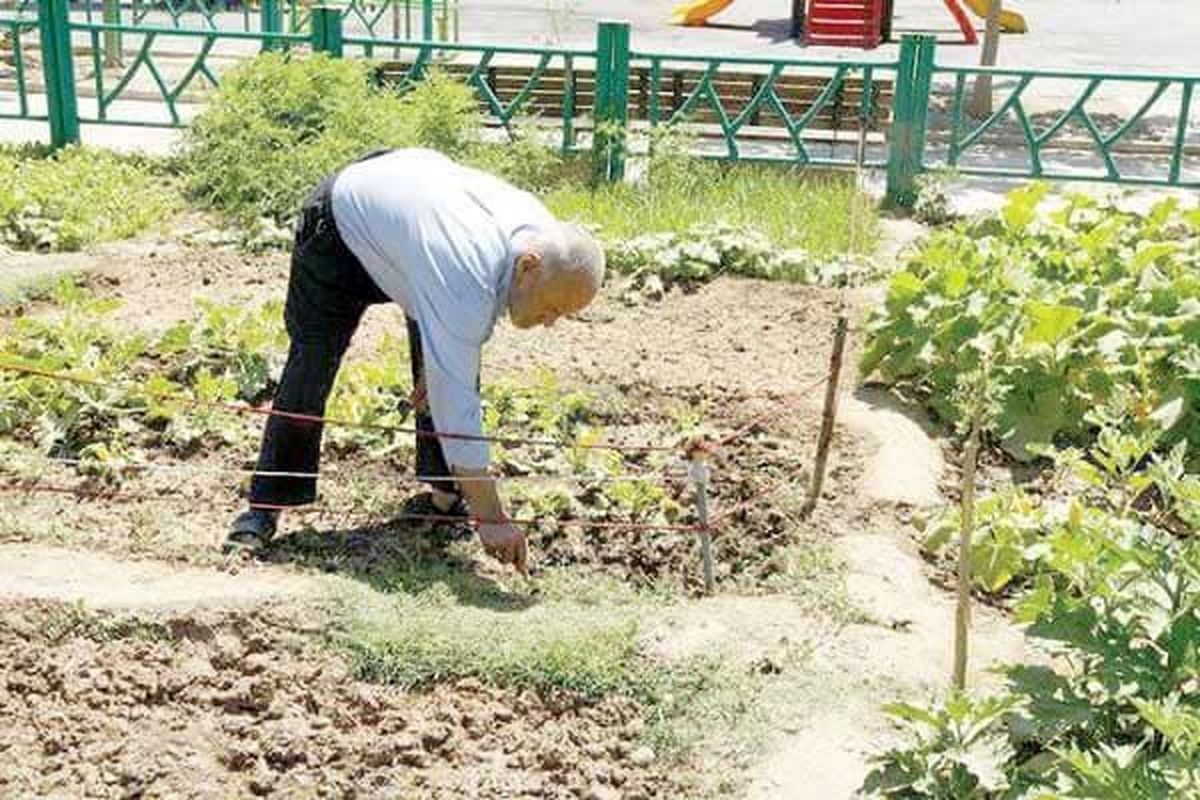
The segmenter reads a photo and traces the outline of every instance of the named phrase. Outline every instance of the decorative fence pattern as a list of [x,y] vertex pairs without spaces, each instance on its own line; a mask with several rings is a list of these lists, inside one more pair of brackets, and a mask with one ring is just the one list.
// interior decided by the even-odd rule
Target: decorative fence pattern
[[367,58],[382,49],[399,55],[399,59],[384,62],[379,69],[380,80],[401,89],[421,79],[432,67],[461,80],[473,89],[489,122],[512,133],[515,124],[527,117],[558,120],[560,125],[560,147],[565,152],[578,150],[580,129],[590,130],[596,99],[597,53],[589,50],[561,48],[488,47],[453,44],[440,46],[436,51],[421,43],[349,38],[345,40],[346,47],[360,47]]
[[[905,36],[893,61],[837,61],[744,58],[639,52],[631,48],[628,24],[600,23],[594,49],[470,45],[436,39],[430,9],[440,9],[446,26],[451,2],[421,1],[422,39],[378,36],[376,28],[416,0],[353,0],[348,5],[304,7],[299,0],[258,0],[242,7],[245,20],[257,19],[259,30],[239,30],[211,9],[227,10],[229,0],[162,0],[129,4],[134,21],[151,19],[137,9],[169,5],[167,25],[124,24],[72,13],[68,0],[40,0],[36,17],[0,18],[0,118],[48,120],[55,146],[78,140],[80,123],[179,127],[220,80],[221,66],[265,49],[300,49],[380,60],[380,79],[403,89],[436,67],[471,85],[491,125],[510,130],[525,115],[557,121],[563,151],[591,150],[597,180],[623,179],[629,135],[660,126],[678,127],[697,138],[704,155],[720,159],[834,167],[886,167],[889,200],[904,206],[914,202],[918,174],[945,167],[968,175],[1067,179],[1200,188],[1200,103],[1195,98],[1200,76],[1157,76],[990,69],[936,65],[933,37]],[[1145,89],[1143,98],[1125,114],[1098,115],[1089,104],[1113,85]],[[992,113],[978,120],[967,113],[971,89],[982,76],[994,82],[1000,97]],[[1034,91],[1048,83],[1061,88],[1057,110],[1034,110]],[[188,12],[203,20],[193,27],[178,23]]]
[[[944,153],[926,161],[925,167],[948,167],[965,174],[1100,181],[1127,184],[1200,187],[1200,143],[1188,135],[1194,130],[1200,140],[1200,102],[1195,98],[1200,76],[1130,75],[1090,75],[1085,73],[949,67],[936,67],[932,75],[950,77],[948,131],[943,125]],[[970,88],[981,75],[1009,85],[989,116],[973,121],[966,112]],[[1026,109],[1026,99],[1041,84],[1056,83],[1066,99],[1066,108],[1035,115]],[[1089,103],[1110,87],[1131,98],[1133,105],[1127,114],[1116,116],[1089,111]],[[989,145],[1022,155],[1018,163],[999,163],[987,152]],[[1053,154],[1071,153],[1071,157],[1054,159]]]
[[33,108],[30,97],[35,93],[37,82],[31,80],[31,66],[28,62],[28,52],[38,52],[38,23],[36,19],[0,19],[0,119],[22,119],[45,120],[47,116],[44,110]]
[[883,143],[890,118],[896,64],[698,57],[634,53],[630,78],[630,117],[653,126],[690,125],[717,140],[711,155],[733,161],[761,161],[830,166],[854,165],[860,158],[867,165],[881,165],[887,161],[867,159],[859,150],[868,140]]
[[[314,3],[309,0],[73,0],[69,7],[72,13],[90,23],[96,22],[194,29],[303,32],[307,31]],[[326,4],[339,9],[349,29],[364,31],[372,36],[390,35],[394,38],[458,41],[460,11],[458,0],[346,0]],[[39,0],[18,0],[0,3],[0,11],[35,17],[39,14]]]

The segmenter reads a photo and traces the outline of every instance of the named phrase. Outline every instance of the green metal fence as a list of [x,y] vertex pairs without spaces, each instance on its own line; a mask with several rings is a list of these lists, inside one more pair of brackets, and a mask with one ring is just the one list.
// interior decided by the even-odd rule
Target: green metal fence
[[8,46],[0,48],[0,68],[12,72],[3,79],[10,82],[0,94],[0,119],[18,119],[47,120],[45,110],[34,108],[30,100],[37,92],[38,87],[31,82],[30,69],[26,59],[26,54],[37,39],[38,23],[36,19],[13,18],[0,20],[0,40]]
[[[863,61],[740,58],[640,52],[631,48],[627,23],[600,23],[594,49],[470,45],[438,40],[430,30],[433,17],[424,13],[420,39],[378,36],[371,25],[349,24],[370,9],[397,8],[396,4],[319,6],[299,17],[278,0],[257,0],[258,30],[117,23],[73,15],[67,0],[40,0],[37,17],[0,18],[0,71],[0,118],[47,119],[55,146],[78,141],[80,123],[179,127],[207,88],[219,84],[218,59],[232,60],[271,48],[309,50],[381,60],[384,77],[402,88],[422,79],[434,65],[468,82],[494,125],[509,130],[525,114],[556,120],[565,152],[591,148],[597,179],[621,180],[632,137],[661,126],[680,127],[704,141],[706,155],[721,159],[835,167],[886,167],[889,200],[904,206],[915,201],[917,175],[946,166],[965,174],[1026,178],[1056,178],[1200,188],[1200,126],[1192,122],[1200,108],[1195,96],[1200,76],[1156,76],[989,69],[937,65],[933,37],[905,36],[895,60]],[[1100,116],[1089,106],[1109,85],[1144,87],[1145,98],[1126,114]],[[999,102],[980,120],[967,113],[972,85],[983,74],[996,84]],[[1057,110],[1035,109],[1029,102],[1034,89],[1046,83],[1072,87]],[[42,92],[23,57],[33,46],[40,60]],[[1094,155],[1094,168],[1079,164],[1080,145]],[[111,59],[113,38],[121,38],[118,60]]]
[[[949,79],[943,91],[931,90],[930,98],[950,107],[941,124],[930,130],[945,142],[939,154],[927,154],[922,165],[927,168],[947,167],[969,175],[1097,181],[1134,185],[1200,188],[1200,119],[1193,123],[1193,116],[1200,116],[1200,102],[1196,98],[1200,76],[1142,75],[996,69],[972,67],[933,67],[930,72],[931,83],[942,77]],[[967,112],[971,89],[980,76],[987,76],[1000,87],[993,111],[981,119],[972,119]],[[1039,85],[1055,84],[1063,100],[1059,109],[1038,114],[1027,109],[1025,100]],[[1123,115],[1090,111],[1089,104],[1108,88],[1130,99],[1134,106]]]
[[[218,78],[211,65],[214,47],[219,43],[248,43],[253,48],[310,47],[312,36],[305,34],[225,31],[118,25],[82,22],[69,25],[70,31],[86,34],[90,43],[88,50],[90,63],[82,82],[90,76],[90,92],[95,98],[95,112],[78,114],[78,122],[148,127],[180,127],[187,124],[179,109],[185,93],[203,82],[213,89],[219,84]],[[132,59],[122,66],[115,76],[108,77],[100,40],[105,33],[118,33],[136,36],[140,42]],[[161,58],[155,51],[155,43],[169,39],[191,41],[194,52],[179,76],[168,76],[160,66]],[[166,115],[148,119],[143,110],[147,104]],[[79,91],[73,65],[66,68],[75,93]]]
[[[77,0],[69,5],[72,15],[90,23],[96,22],[196,29],[240,30],[244,32],[287,30],[294,33],[307,31],[312,10],[318,4],[307,0]],[[362,30],[370,35],[457,41],[460,27],[460,8],[458,0],[343,0],[322,4],[339,9],[348,27]],[[39,0],[18,0],[9,10],[20,15],[36,17],[39,11]],[[264,20],[278,17],[278,27],[261,27]]]
[[715,58],[634,52],[632,56],[630,102],[650,126],[690,126],[695,132],[708,134],[716,143],[708,154],[729,161],[756,161],[823,166],[883,166],[887,159],[885,151],[870,157],[870,149],[882,150],[891,106],[883,92],[891,92],[898,66],[896,62],[865,63],[791,59]]
[[[578,73],[582,70],[599,74],[597,51],[575,48],[467,45],[469,44],[345,36],[338,32],[336,47],[321,47],[338,56],[356,52],[367,58],[388,57],[381,78],[402,91],[421,80],[435,68],[459,78],[472,88],[491,122],[514,135],[516,123],[526,117],[554,118],[560,122],[560,149],[566,152],[579,150],[579,121],[592,111],[591,96],[582,104]],[[496,80],[498,64],[507,65],[505,86]],[[601,26],[601,36],[607,28]]]

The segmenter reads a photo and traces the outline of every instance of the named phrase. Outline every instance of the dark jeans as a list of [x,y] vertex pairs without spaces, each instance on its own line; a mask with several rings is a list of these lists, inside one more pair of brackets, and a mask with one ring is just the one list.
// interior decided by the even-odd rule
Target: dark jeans
[[[326,179],[306,200],[296,230],[285,309],[285,321],[290,340],[288,356],[272,406],[276,410],[324,417],[327,401],[344,354],[367,306],[390,302],[341,239],[333,220],[330,195],[335,176]],[[261,472],[317,473],[324,424],[272,415],[266,423],[257,468]],[[261,476],[254,477],[250,491],[250,505],[300,505],[316,499],[316,478]],[[435,482],[443,490],[456,490],[439,441],[432,436],[416,436],[416,473],[448,480]],[[424,373],[420,330],[415,320],[407,319],[414,387]],[[431,432],[436,429],[428,412],[416,415],[416,429]]]

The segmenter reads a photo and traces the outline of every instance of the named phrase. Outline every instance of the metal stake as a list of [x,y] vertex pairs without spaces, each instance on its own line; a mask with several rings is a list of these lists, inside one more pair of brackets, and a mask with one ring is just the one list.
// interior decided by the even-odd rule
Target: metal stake
[[714,582],[711,531],[708,526],[708,487],[710,479],[710,471],[708,465],[697,454],[690,463],[689,477],[694,487],[697,517],[700,527],[700,539],[705,591],[706,596],[714,592]]

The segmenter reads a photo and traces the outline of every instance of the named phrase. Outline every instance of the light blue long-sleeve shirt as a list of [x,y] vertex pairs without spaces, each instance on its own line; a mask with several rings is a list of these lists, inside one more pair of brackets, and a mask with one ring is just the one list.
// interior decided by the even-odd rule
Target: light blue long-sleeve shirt
[[[407,148],[350,165],[339,174],[332,191],[333,216],[340,235],[377,284],[421,329],[427,394],[436,430],[440,432],[482,435],[482,418],[478,382],[482,347],[506,307],[519,240],[554,221],[553,216],[536,198],[489,174],[460,165],[436,151]],[[481,469],[489,464],[489,448],[485,442],[441,439],[442,449],[450,466]]]

